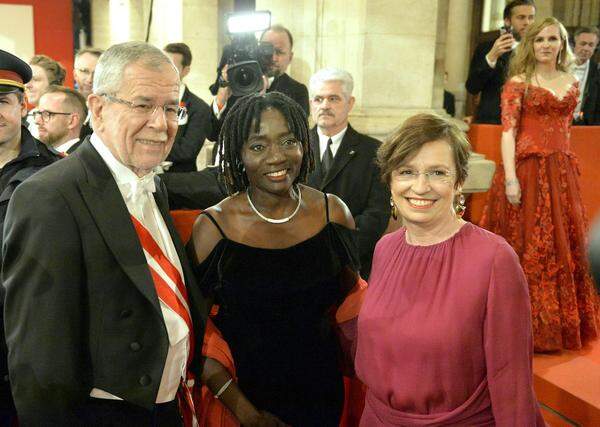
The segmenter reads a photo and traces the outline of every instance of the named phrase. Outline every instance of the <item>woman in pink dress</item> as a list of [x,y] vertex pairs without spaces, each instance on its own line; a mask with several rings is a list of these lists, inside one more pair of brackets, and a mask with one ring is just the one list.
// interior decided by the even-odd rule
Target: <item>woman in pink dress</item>
[[393,211],[402,217],[404,227],[382,238],[376,246],[370,283],[359,317],[357,350],[355,363],[357,375],[367,386],[366,404],[361,423],[364,427],[441,425],[514,426],[535,426],[543,424],[532,386],[532,339],[529,300],[526,281],[515,252],[502,238],[463,220],[460,215],[464,207],[461,188],[466,178],[470,147],[463,134],[456,126],[437,116],[422,113],[409,119],[380,148],[378,156],[383,178],[391,187]]
[[587,223],[579,189],[577,161],[570,148],[570,127],[579,96],[578,84],[574,76],[567,72],[571,57],[565,27],[554,18],[548,18],[531,26],[510,63],[509,80],[504,86],[502,96],[502,164],[497,171],[480,225],[485,228],[504,237],[518,254],[528,282],[531,304],[535,351],[545,352],[565,349],[577,349],[599,336],[600,328],[597,317],[597,299],[585,252]]

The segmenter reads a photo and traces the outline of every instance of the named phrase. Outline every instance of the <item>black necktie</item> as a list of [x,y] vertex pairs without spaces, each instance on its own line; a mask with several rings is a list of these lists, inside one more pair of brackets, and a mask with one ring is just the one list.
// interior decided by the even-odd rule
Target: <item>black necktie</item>
[[323,176],[327,175],[328,172],[333,162],[333,154],[331,148],[332,143],[332,139],[330,137],[327,143],[327,147],[323,155],[322,160],[322,168]]

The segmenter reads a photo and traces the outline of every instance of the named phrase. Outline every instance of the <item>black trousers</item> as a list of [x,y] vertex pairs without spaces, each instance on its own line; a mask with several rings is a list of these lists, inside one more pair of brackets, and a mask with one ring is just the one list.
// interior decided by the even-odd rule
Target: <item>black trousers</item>
[[151,411],[124,401],[105,399],[90,398],[81,411],[81,416],[82,424],[86,426],[103,427],[182,427],[183,423],[182,418],[179,412],[176,400],[166,403],[156,404]]

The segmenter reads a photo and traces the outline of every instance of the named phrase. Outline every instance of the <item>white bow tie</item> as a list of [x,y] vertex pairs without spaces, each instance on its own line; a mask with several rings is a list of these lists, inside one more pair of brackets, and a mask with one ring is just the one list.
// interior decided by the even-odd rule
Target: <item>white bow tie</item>
[[[143,207],[143,195],[150,193],[154,193],[156,190],[156,186],[154,181],[155,173],[151,172],[144,176],[134,181],[123,183],[122,185],[124,192],[125,199],[132,202],[137,210],[139,209],[139,211],[135,213],[140,215]],[[141,214],[139,218],[141,219]]]

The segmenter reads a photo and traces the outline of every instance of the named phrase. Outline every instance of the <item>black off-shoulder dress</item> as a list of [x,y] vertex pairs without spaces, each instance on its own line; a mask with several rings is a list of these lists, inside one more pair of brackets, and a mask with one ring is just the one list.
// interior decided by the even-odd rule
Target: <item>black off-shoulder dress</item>
[[[223,238],[203,263],[194,268],[204,292],[212,297],[219,306],[218,314],[213,320],[230,347],[235,363],[240,388],[258,409],[267,410],[294,427],[315,426],[338,426],[343,406],[343,383],[340,365],[340,351],[335,329],[335,307],[342,302],[351,289],[343,286],[340,275],[344,266],[358,271],[358,253],[355,241],[355,232],[329,220],[327,201],[325,196],[327,223],[318,233],[304,241],[283,249],[269,249],[253,247],[228,239],[210,213],[205,213],[222,234]],[[187,250],[193,250],[191,243]]]

